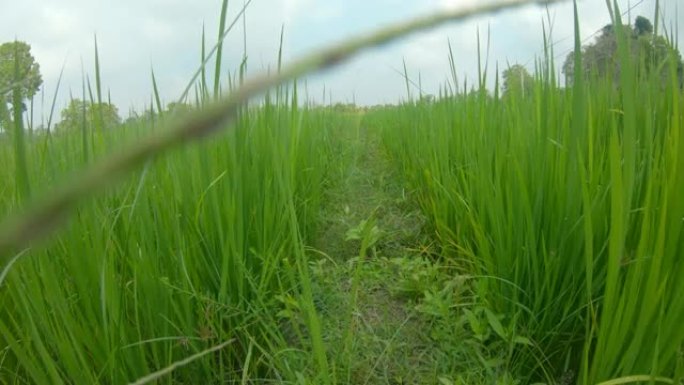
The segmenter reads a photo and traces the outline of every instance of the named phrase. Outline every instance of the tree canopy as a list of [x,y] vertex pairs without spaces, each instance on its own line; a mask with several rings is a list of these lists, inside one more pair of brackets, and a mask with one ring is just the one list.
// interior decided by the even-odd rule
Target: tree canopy
[[79,99],[72,99],[67,107],[61,111],[61,116],[62,120],[57,124],[55,128],[58,132],[76,129],[82,129],[85,124],[85,129],[94,129],[95,123],[99,118],[101,113],[102,117],[103,129],[109,129],[118,126],[121,122],[117,107],[115,105],[107,103],[92,103],[88,101],[83,101]]
[[[635,18],[634,27],[627,25],[622,26],[624,32],[630,39],[631,58],[638,64],[639,72],[648,73],[652,71],[659,71],[663,81],[669,80],[670,63],[677,68],[680,84],[682,84],[682,60],[680,54],[664,36],[654,35],[654,28],[650,20],[642,16]],[[582,65],[585,72],[593,72],[602,77],[611,77],[615,83],[619,85],[620,73],[620,61],[618,55],[618,50],[616,30],[616,25],[608,24],[602,29],[601,33],[593,43],[582,46]],[[573,84],[575,71],[574,52],[571,52],[566,58],[562,69],[568,85]]]
[[638,16],[635,21],[634,32],[635,32],[637,36],[642,36],[648,34],[652,34],[653,32],[653,26],[650,21],[646,18],[642,16]]
[[529,95],[532,91],[534,86],[534,79],[524,66],[516,63],[515,65],[511,66],[502,73],[503,83],[502,90],[504,98],[513,94],[521,96]]
[[[30,52],[31,48],[29,44],[19,41],[5,43],[0,45],[0,125],[5,127],[10,121],[10,117],[8,111],[8,105],[12,103],[13,93],[15,89],[19,91],[22,102],[34,96],[42,84],[42,79],[39,65]],[[17,71],[17,60],[18,62],[18,74]]]

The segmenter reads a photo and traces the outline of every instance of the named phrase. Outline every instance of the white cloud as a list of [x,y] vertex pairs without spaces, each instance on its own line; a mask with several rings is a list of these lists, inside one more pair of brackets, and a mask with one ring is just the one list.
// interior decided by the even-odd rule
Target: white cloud
[[45,37],[50,39],[54,42],[58,42],[66,38],[69,38],[78,32],[77,27],[79,23],[78,16],[73,10],[66,9],[54,6],[55,5],[46,5],[40,9],[42,22],[41,24]]
[[310,5],[313,0],[284,0],[282,8],[283,8],[283,18],[285,23],[290,24],[294,23]]

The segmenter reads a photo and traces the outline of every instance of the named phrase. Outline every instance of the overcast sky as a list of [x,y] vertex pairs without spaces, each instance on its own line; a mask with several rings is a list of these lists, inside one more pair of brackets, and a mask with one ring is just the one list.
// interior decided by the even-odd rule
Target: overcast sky
[[[60,111],[69,99],[70,92],[80,98],[82,67],[92,78],[94,73],[94,37],[97,33],[103,85],[124,117],[132,107],[139,111],[149,104],[152,92],[150,69],[154,68],[162,98],[167,103],[176,100],[200,62],[201,37],[203,25],[210,45],[216,41],[221,0],[28,0],[14,1],[0,0],[4,5],[0,14],[0,42],[21,40],[29,43],[43,73],[46,104],[54,93],[60,71],[64,64],[64,75],[57,106]],[[477,73],[477,31],[479,27],[484,50],[488,28],[491,36],[489,50],[490,69],[516,63],[524,64],[531,70],[542,49],[542,21],[546,16],[546,10],[538,6],[530,6],[487,17],[482,17],[414,36],[400,42],[368,52],[337,69],[307,80],[309,98],[321,101],[324,87],[335,102],[353,101],[364,105],[395,102],[406,96],[405,85],[399,72],[404,59],[410,75],[417,82],[419,74],[425,93],[436,93],[449,74],[447,41],[451,41],[460,78],[473,82]],[[480,2],[476,0],[253,0],[246,13],[247,49],[250,74],[276,67],[280,28],[285,27],[284,62],[313,49],[377,27],[384,24],[449,7]],[[570,2],[549,7],[552,19],[555,56],[561,63],[572,46],[572,7]],[[579,3],[582,37],[587,38],[610,21],[604,0],[584,0]],[[234,71],[240,63],[243,49],[243,29],[241,20],[225,42],[224,69]],[[680,24],[678,35],[680,52],[684,41],[684,3],[679,0],[660,0],[666,26]],[[624,11],[631,7],[630,18],[643,15],[653,20],[655,0],[618,0]],[[243,0],[232,0],[229,5],[229,19],[233,19],[243,5]]]

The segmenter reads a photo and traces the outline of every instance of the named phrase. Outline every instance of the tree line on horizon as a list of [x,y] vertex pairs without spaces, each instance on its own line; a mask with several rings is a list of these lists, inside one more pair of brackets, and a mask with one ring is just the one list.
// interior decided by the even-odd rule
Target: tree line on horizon
[[[43,84],[40,66],[31,53],[31,47],[28,43],[21,41],[15,41],[0,44],[0,132],[11,133],[15,125],[15,106],[20,105],[22,115],[28,111],[27,103],[31,103]],[[155,113],[152,108],[140,114],[132,112],[130,117],[124,122],[120,116],[118,108],[109,100],[101,103],[85,98],[85,89],[83,98],[71,98],[66,106],[61,110],[59,122],[54,127],[54,132],[65,132],[70,130],[81,129],[89,130],[98,127],[104,129],[112,129],[124,123],[128,123],[148,118]],[[193,107],[187,104],[172,102],[167,105],[166,112],[174,111],[183,113]],[[47,127],[38,127],[48,131],[52,129],[49,121]]]
[[[20,105],[22,115],[27,111],[27,103],[31,101],[39,90],[43,83],[40,67],[31,53],[31,47],[27,42],[16,41],[0,44],[0,132],[11,132],[16,116],[15,105]],[[684,66],[680,52],[666,37],[656,33],[650,19],[638,15],[633,25],[621,25],[623,33],[630,38],[630,55],[637,64],[638,71],[643,74],[658,73],[663,82],[668,81],[670,69],[674,66],[680,87],[684,88]],[[593,42],[582,46],[582,69],[585,73],[612,80],[614,85],[619,85],[620,71],[616,27],[612,24],[606,24]],[[55,125],[55,131],[65,131],[78,128],[89,129],[98,125],[105,129],[110,129],[123,123],[117,107],[109,101],[100,103],[84,99],[72,99],[60,114],[60,122]],[[503,71],[501,89],[503,98],[513,94],[524,97],[532,92],[535,80],[532,74],[522,64],[513,64]],[[574,51],[568,54],[562,66],[566,87],[573,84],[575,73]],[[141,114],[133,112],[125,122],[129,123],[146,118],[154,118],[155,110],[151,108]],[[193,107],[182,103],[169,103],[166,111],[186,111]]]
[[[638,72],[643,75],[657,73],[662,82],[667,82],[670,78],[669,73],[672,65],[674,66],[680,88],[684,88],[684,64],[679,50],[664,36],[655,33],[653,25],[649,19],[643,16],[637,16],[633,25],[621,25],[622,31],[629,38],[630,56],[637,65]],[[614,25],[610,23],[602,28],[594,41],[582,46],[582,67],[583,73],[609,80],[617,87],[620,83],[620,59],[618,53],[618,35]],[[504,96],[512,94],[523,95],[530,93],[534,84],[534,78],[524,66],[515,63],[502,72],[502,92]],[[573,85],[575,74],[575,53],[573,49],[566,57],[562,66],[562,72],[565,77],[565,84],[568,88]]]

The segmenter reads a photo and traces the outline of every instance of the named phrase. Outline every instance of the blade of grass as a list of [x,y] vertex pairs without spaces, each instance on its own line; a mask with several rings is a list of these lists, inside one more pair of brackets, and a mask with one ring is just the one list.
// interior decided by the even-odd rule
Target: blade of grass
[[227,18],[228,0],[223,0],[222,5],[220,17],[220,21],[218,35],[217,51],[216,56],[215,62],[214,85],[214,99],[218,100],[220,96],[220,83],[221,69],[223,49],[223,37],[225,33],[226,20]]
[[22,79],[19,50],[18,46],[15,41],[14,64],[14,80],[15,86],[13,89],[12,105],[14,118],[14,124],[13,137],[15,156],[15,176],[18,187],[17,194],[18,192],[17,201],[24,203],[29,199],[31,192],[28,169],[28,162],[24,135],[23,118],[23,111],[24,107],[21,87]]
[[231,339],[220,344],[207,349],[192,355],[182,360],[176,362],[164,368],[143,377],[129,384],[131,385],[143,385],[154,382],[171,373],[178,368],[189,364],[209,354],[223,349],[235,341]]

